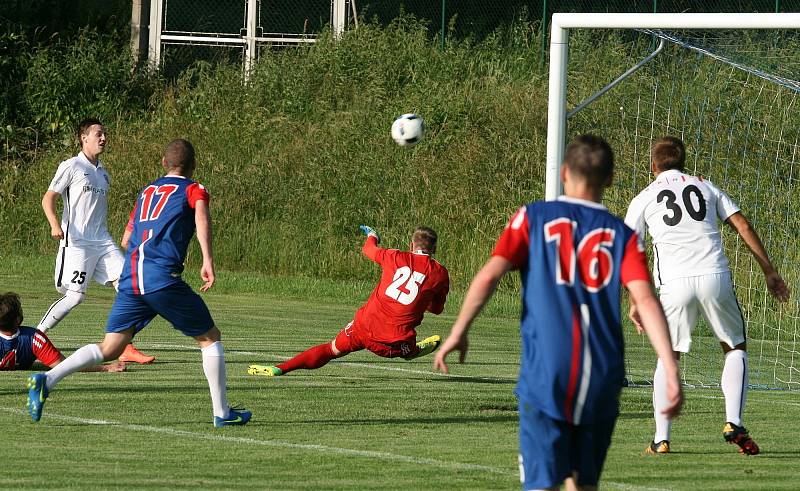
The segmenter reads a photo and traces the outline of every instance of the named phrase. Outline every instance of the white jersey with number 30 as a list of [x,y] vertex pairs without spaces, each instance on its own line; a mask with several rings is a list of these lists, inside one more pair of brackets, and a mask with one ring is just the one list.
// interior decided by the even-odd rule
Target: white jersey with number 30
[[645,229],[649,230],[654,246],[654,275],[658,287],[675,278],[690,277],[729,271],[729,263],[722,246],[719,221],[723,221],[741,209],[724,192],[705,179],[685,174],[677,170],[661,172],[653,182],[631,201],[624,221],[643,238]]

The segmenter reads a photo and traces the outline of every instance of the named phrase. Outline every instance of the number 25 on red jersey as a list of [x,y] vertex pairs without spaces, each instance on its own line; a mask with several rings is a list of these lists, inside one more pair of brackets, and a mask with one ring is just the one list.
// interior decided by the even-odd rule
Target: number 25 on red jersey
[[613,274],[613,258],[608,248],[612,247],[615,234],[615,230],[608,228],[599,228],[589,231],[575,248],[574,235],[577,223],[567,218],[559,218],[543,224],[546,242],[555,242],[558,258],[556,264],[556,283],[571,286],[575,284],[576,270],[581,282],[588,291],[593,292],[599,291],[609,283]]
[[[392,283],[385,290],[386,295],[404,305],[408,305],[412,303],[417,296],[419,291],[419,287],[425,279],[425,275],[421,273],[411,270],[409,266],[404,266],[397,269],[394,274]],[[407,293],[399,289],[402,286]]]

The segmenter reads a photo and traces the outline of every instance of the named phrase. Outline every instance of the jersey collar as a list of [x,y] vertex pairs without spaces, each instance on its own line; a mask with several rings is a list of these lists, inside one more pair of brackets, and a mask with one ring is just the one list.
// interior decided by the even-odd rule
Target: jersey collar
[[20,332],[18,329],[13,335],[9,336],[2,333],[0,333],[0,338],[7,340],[12,340],[18,337]]
[[88,158],[81,150],[78,155],[79,158],[86,164],[99,169],[104,167],[101,160],[98,157],[98,160],[97,165],[93,164]]
[[560,195],[556,200],[561,201],[581,205],[602,210],[608,210],[605,206],[600,203],[564,195]]

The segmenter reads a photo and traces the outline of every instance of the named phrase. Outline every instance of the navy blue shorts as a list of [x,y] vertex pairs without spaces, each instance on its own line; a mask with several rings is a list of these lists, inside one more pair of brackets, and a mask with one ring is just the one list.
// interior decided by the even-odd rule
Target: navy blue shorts
[[524,489],[541,489],[559,485],[576,471],[578,475],[577,485],[596,485],[600,477],[615,424],[616,419],[592,424],[573,425],[567,422],[553,419],[529,404],[520,403],[519,408],[520,430],[520,452],[519,456],[520,478]]
[[108,318],[106,326],[106,332],[121,332],[134,327],[136,334],[151,322],[156,315],[160,315],[185,335],[194,337],[204,334],[214,326],[214,322],[207,307],[201,297],[182,281],[155,292],[138,295],[122,291],[118,292]]

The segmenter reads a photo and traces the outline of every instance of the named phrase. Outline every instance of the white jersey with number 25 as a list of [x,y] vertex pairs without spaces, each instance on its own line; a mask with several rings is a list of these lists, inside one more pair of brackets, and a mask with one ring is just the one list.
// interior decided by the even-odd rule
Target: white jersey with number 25
[[685,174],[678,170],[661,172],[653,182],[631,201],[624,222],[636,231],[640,238],[644,237],[645,225],[652,238],[654,251],[654,273],[656,285],[660,286],[673,279],[725,272],[729,271],[729,263],[722,246],[719,220],[723,221],[740,210],[731,198],[710,182],[702,178]]

